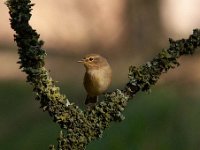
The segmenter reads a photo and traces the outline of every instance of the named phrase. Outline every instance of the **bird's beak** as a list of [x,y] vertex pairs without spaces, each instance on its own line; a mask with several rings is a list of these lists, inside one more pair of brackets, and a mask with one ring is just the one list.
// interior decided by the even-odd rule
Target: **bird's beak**
[[79,63],[84,63],[84,59],[79,60],[81,61],[76,61]]

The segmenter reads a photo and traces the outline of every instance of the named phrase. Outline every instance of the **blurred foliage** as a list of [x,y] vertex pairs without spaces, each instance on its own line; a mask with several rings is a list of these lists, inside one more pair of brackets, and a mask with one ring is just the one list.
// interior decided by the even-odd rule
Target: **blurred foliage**
[[146,94],[142,94],[134,98],[135,102],[130,102],[128,107],[125,112],[126,119],[122,123],[118,124],[113,124],[111,128],[105,131],[105,135],[103,139],[93,143],[88,146],[89,150],[98,150],[102,149],[109,150],[113,149],[118,150],[153,150],[157,149],[162,150],[175,150],[179,149],[184,150],[192,149],[195,150],[199,149],[200,122],[199,119],[200,109],[199,111],[200,102],[198,98],[191,97],[185,97],[180,91],[178,92],[171,86],[167,87],[156,87],[150,95]]
[[[34,100],[31,88],[27,84],[20,82],[11,82],[13,81],[5,82],[0,81],[0,101],[1,99],[0,110],[1,110],[0,115],[1,124],[0,131],[1,132],[0,141],[1,149],[9,149],[7,150],[16,149],[28,149],[32,150],[39,149],[47,149],[47,143],[51,142],[55,142],[55,140],[51,138],[46,137],[57,137],[58,126],[51,121],[47,114],[43,113],[40,111],[38,103]],[[44,143],[40,142],[44,140]]]
[[[150,94],[138,94],[129,104],[125,112],[126,119],[121,123],[113,123],[105,132],[102,139],[93,142],[88,146],[88,150],[109,150],[113,149],[118,150],[153,150],[157,149],[162,150],[178,150],[176,149],[186,150],[190,149],[194,150],[198,150],[200,146],[200,122],[199,118],[200,112],[200,105],[199,96],[184,95],[180,87],[179,91],[175,86],[158,87]],[[24,83],[11,81],[9,82],[1,82],[0,85],[0,116],[1,124],[0,133],[1,131],[0,141],[1,149],[18,149],[23,150],[27,149],[32,150],[42,150],[47,149],[49,143],[55,143],[55,139],[59,131],[59,128],[57,124],[53,123],[46,113],[41,112],[38,102],[34,100],[30,86]],[[63,85],[62,90],[69,90],[72,85]],[[77,89],[70,92],[73,98],[77,93]],[[8,108],[4,106],[10,106]]]

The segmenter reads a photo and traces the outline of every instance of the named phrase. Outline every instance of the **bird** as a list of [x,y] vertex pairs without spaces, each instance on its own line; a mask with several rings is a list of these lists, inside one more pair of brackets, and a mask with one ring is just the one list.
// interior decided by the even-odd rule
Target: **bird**
[[87,54],[84,58],[79,61],[78,62],[78,63],[82,63],[84,66],[86,71],[85,72],[83,83],[84,86],[87,93],[87,96],[85,101],[85,105],[89,105],[90,104],[92,105],[98,102],[98,96],[106,91],[111,83],[112,75],[112,70],[106,58],[105,58],[98,54]]

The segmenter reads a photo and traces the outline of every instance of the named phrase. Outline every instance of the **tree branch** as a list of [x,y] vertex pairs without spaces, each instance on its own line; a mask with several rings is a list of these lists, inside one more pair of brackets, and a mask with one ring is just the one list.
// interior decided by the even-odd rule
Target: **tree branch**
[[[41,107],[43,110],[48,112],[55,122],[59,124],[61,128],[66,129],[66,133],[61,132],[58,141],[57,149],[68,150],[80,150],[85,149],[87,144],[96,139],[102,136],[104,129],[108,127],[112,121],[120,121],[124,119],[122,113],[129,100],[139,91],[145,91],[149,90],[151,86],[155,84],[159,78],[161,74],[179,65],[177,60],[180,56],[185,55],[193,54],[196,49],[200,46],[200,29],[195,29],[188,39],[184,39],[176,41],[170,39],[170,45],[168,49],[164,49],[151,61],[137,68],[132,65],[129,69],[129,81],[126,85],[123,90],[117,90],[111,93],[107,93],[104,100],[92,108],[89,108],[84,111],[74,104],[69,102],[65,95],[61,94],[59,88],[55,84],[49,73],[44,67],[44,60],[47,53],[42,49],[43,41],[39,40],[40,35],[28,24],[31,16],[31,8],[33,5],[30,0],[7,0],[6,3],[9,9],[10,19],[12,28],[15,32],[14,39],[18,47],[20,69],[27,74],[27,82],[33,86],[33,90],[36,95],[36,100],[40,101]],[[55,149],[53,145],[49,149]]]

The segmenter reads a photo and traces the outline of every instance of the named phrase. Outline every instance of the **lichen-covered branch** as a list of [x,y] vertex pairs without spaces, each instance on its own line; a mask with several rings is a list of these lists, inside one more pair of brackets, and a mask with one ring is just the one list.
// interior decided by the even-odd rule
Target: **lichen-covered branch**
[[[105,94],[105,99],[94,107],[89,108],[83,111],[77,106],[69,101],[65,96],[60,93],[59,87],[56,86],[48,71],[44,67],[44,59],[47,53],[42,49],[43,41],[39,40],[39,34],[30,26],[29,22],[31,15],[31,8],[33,5],[30,0],[7,0],[6,3],[9,9],[10,19],[12,28],[15,32],[14,39],[18,47],[20,69],[27,74],[27,82],[31,84],[36,95],[36,99],[41,102],[41,107],[43,110],[48,112],[55,122],[59,124],[62,129],[67,131],[65,132],[61,132],[58,141],[57,149],[68,150],[81,150],[85,149],[87,144],[96,139],[102,136],[103,130],[109,126],[111,121],[120,121],[124,119],[122,113],[129,100],[140,90],[145,91],[149,90],[151,86],[155,84],[161,74],[178,65],[177,59],[183,55],[193,54],[196,49],[200,46],[200,29],[195,29],[189,38],[176,41],[170,39],[170,47],[161,51],[153,60],[138,68],[133,66],[129,67],[129,81],[126,85],[123,90],[117,90],[111,93]],[[55,147],[51,145],[50,149],[55,149]]]

